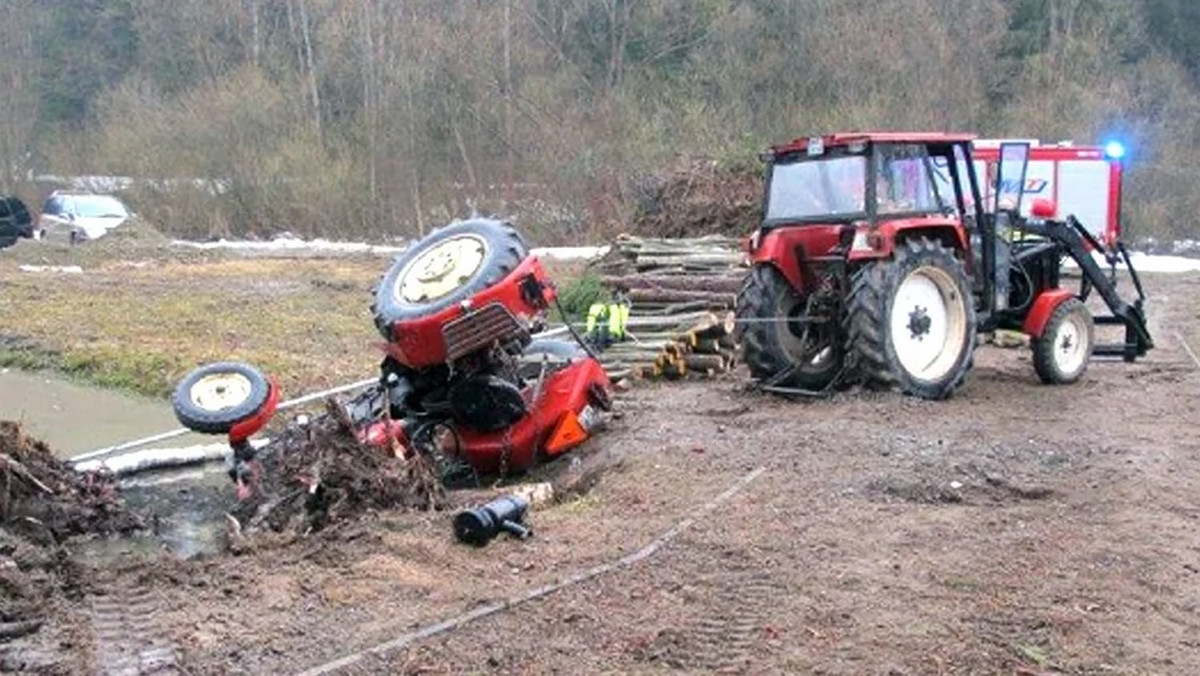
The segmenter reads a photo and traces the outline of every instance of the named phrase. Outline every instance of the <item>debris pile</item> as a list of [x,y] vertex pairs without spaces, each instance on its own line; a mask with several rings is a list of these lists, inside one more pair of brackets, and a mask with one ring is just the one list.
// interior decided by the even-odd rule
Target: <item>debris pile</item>
[[63,595],[75,596],[88,587],[91,579],[85,569],[71,557],[63,542],[72,536],[123,533],[141,529],[144,522],[122,504],[111,476],[99,473],[78,473],[54,456],[44,443],[30,437],[19,423],[0,420],[0,673],[81,673],[86,669],[70,646],[71,637],[61,626],[58,604]]
[[106,473],[94,472],[79,473],[54,456],[45,444],[28,436],[19,423],[0,420],[0,525],[38,544],[46,546],[57,544],[74,535],[127,533],[144,528],[143,520],[125,507],[120,499],[114,479]]
[[235,520],[233,538],[259,531],[305,533],[323,528],[331,523],[370,511],[396,508],[437,509],[445,505],[445,493],[433,467],[422,457],[405,458],[401,453],[389,454],[361,442],[343,405],[333,398],[326,400],[326,412],[301,425],[291,425],[260,452],[262,466],[262,482],[254,496],[238,504],[231,514]]
[[715,233],[736,236],[746,236],[756,228],[761,219],[763,181],[760,168],[750,165],[724,165],[714,160],[693,160],[668,175],[639,185],[640,196],[635,207],[632,222],[632,232],[643,235],[670,238],[684,238]]

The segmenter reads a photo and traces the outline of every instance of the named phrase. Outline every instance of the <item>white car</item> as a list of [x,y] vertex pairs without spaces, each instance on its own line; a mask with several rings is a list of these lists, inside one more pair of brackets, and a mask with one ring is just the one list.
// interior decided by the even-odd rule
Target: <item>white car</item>
[[38,225],[38,236],[45,238],[65,238],[73,243],[100,238],[110,230],[126,222],[132,215],[127,206],[117,198],[109,195],[86,193],[55,192],[46,200]]

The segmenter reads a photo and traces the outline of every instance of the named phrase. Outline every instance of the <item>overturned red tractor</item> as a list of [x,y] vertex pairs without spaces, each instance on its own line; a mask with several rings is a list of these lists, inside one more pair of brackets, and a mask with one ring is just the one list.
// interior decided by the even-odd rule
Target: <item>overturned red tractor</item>
[[[522,472],[540,460],[561,454],[586,440],[611,402],[612,386],[600,365],[580,343],[534,337],[544,329],[557,293],[540,263],[509,224],[493,220],[477,219],[454,223],[418,241],[397,258],[374,291],[373,314],[377,328],[385,339],[379,381],[349,402],[347,412],[360,429],[360,439],[372,445],[425,455],[437,462],[446,483],[470,482],[480,476]],[[255,452],[245,440],[265,424],[274,410],[279,392],[266,377],[244,364],[214,364],[195,371],[179,384],[174,399],[177,416],[186,427],[208,433],[228,433],[235,452],[234,479],[242,486],[253,482]]]
[[[1132,362],[1154,346],[1145,324],[1141,283],[1119,241],[1107,249],[1072,216],[1055,221],[1055,204],[1039,200],[1028,219],[1019,211],[1030,148],[1028,143],[1002,144],[997,174],[984,199],[972,156],[972,136],[928,133],[854,133],[800,138],[764,152],[767,169],[764,221],[746,246],[753,266],[737,302],[745,362],[763,389],[796,394],[823,394],[852,383],[894,389],[928,399],[946,398],[960,385],[971,366],[978,333],[1009,329],[1029,335],[1037,374],[1044,383],[1065,384],[1080,379],[1093,357],[1117,357]],[[1131,305],[1119,297],[1112,272],[1119,261],[1128,266],[1138,297]],[[1124,326],[1124,340],[1118,344],[1096,345],[1095,323]],[[1079,289],[1063,288],[1062,262],[1069,256],[1083,272]],[[1094,318],[1085,303],[1094,288],[1112,313]],[[1107,275],[1091,254],[1103,254],[1112,268]]]

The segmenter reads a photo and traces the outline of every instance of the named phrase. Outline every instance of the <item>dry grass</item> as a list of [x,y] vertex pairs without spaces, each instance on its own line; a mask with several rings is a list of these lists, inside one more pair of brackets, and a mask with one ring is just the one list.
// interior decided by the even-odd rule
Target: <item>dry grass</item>
[[228,359],[248,361],[278,376],[287,394],[368,377],[378,362],[379,354],[371,345],[379,339],[370,319],[368,290],[388,261],[373,259],[228,259],[222,260],[148,260],[134,264],[117,260],[98,260],[82,274],[23,273],[8,265],[0,269],[0,333],[11,340],[0,348],[0,364],[21,367],[51,367],[94,383],[159,396],[169,393],[179,378],[200,363]]
[[[286,397],[362,379],[374,374],[382,354],[375,346],[381,340],[369,315],[370,289],[392,261],[378,257],[262,257],[229,252],[205,252],[167,247],[164,239],[139,236],[106,239],[78,247],[24,241],[0,256],[0,366],[59,370],[86,382],[158,396],[168,395],[181,377],[200,364],[216,360],[247,361],[279,377]],[[82,266],[84,274],[19,272],[18,264]],[[582,265],[546,262],[551,275],[560,283],[580,273]]]

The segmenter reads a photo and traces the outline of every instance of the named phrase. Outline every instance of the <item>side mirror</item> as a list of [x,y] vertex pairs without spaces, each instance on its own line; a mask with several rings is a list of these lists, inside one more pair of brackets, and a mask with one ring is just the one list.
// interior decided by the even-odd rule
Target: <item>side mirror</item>
[[1043,219],[1054,219],[1057,214],[1057,205],[1052,199],[1040,198],[1033,201],[1031,205],[1031,215],[1036,218]]

